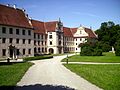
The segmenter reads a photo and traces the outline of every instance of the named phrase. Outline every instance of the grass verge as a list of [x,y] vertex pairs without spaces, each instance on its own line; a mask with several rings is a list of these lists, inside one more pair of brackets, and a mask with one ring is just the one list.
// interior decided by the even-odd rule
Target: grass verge
[[0,63],[0,86],[15,86],[16,84],[22,77],[31,65],[33,65],[33,64],[29,62],[24,62],[26,63],[8,63],[10,64],[6,63]]
[[[71,56],[67,59],[69,59],[69,62],[95,62],[108,63],[120,63],[120,56],[115,56],[115,54],[113,53],[107,52],[109,53],[103,53],[103,56],[83,56],[77,55]],[[61,61],[65,62],[66,60],[66,58]]]
[[105,90],[119,90],[120,88],[120,65],[79,65],[73,64],[69,64],[64,66],[66,67],[72,71],[73,72],[74,72],[87,80]]

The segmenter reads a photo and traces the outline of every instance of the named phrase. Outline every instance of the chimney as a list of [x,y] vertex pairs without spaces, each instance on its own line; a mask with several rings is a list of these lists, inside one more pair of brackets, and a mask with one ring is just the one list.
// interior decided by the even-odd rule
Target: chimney
[[80,27],[82,27],[82,24],[80,24]]
[[14,3],[13,8],[16,9],[16,4],[15,5]]
[[23,7],[22,10],[24,13],[26,11]]
[[5,5],[10,7],[10,4]]
[[92,29],[92,27],[90,26],[91,31]]

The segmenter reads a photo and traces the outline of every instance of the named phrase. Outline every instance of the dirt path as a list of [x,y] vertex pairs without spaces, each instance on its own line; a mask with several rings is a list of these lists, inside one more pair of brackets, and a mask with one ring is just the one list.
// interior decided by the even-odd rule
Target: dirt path
[[[16,84],[19,86],[26,86],[39,84],[42,85],[50,85],[57,86],[55,85],[59,86],[60,85],[65,86],[76,89],[77,90],[99,90],[101,89],[96,86],[90,83],[84,79],[72,72],[64,67],[60,61],[67,56],[65,55],[63,56],[55,56],[55,57],[51,59],[45,60],[31,61],[36,64],[34,65],[29,69],[21,80],[21,81]],[[57,90],[66,90],[64,89],[56,89]],[[52,89],[43,89],[46,90],[52,90]],[[28,89],[31,90],[33,89]],[[41,88],[40,90],[42,90]],[[56,90],[54,89],[53,90]]]

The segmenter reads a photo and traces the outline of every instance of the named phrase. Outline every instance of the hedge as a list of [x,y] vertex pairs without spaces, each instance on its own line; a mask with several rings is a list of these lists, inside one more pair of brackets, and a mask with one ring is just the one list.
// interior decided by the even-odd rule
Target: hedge
[[45,56],[47,55],[43,56],[39,56],[31,57],[27,57],[23,58],[24,61],[37,60],[45,59],[54,58],[52,57],[54,56],[50,55]]

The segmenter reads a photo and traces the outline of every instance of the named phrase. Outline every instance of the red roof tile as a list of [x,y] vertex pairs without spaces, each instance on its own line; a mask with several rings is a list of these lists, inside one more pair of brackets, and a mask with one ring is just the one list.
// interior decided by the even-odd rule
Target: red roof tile
[[34,32],[36,33],[45,34],[46,32],[44,22],[39,21],[35,20],[31,20],[32,26],[33,24]]
[[95,32],[88,28],[85,28],[85,32],[88,33],[88,37],[91,38],[97,38],[96,34],[94,33]]
[[28,28],[32,28],[32,27],[29,22],[25,15],[25,14],[22,10],[13,8],[14,7],[10,7],[3,5],[0,4],[0,24],[3,25],[7,25],[21,27]]
[[56,24],[59,22],[57,21],[53,21],[49,22],[45,22],[45,26],[47,31],[50,32],[54,32],[56,29]]
[[75,34],[77,32],[77,28],[70,28],[72,32],[72,34]]
[[73,37],[73,35],[70,28],[66,27],[63,27],[64,36],[69,37]]

